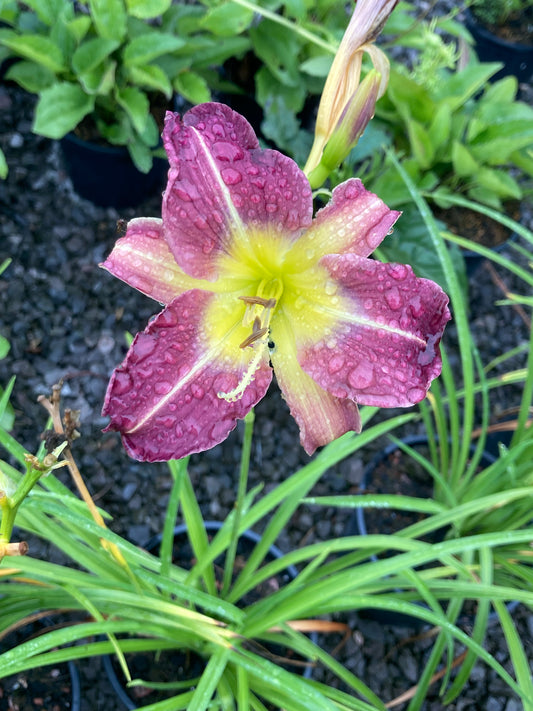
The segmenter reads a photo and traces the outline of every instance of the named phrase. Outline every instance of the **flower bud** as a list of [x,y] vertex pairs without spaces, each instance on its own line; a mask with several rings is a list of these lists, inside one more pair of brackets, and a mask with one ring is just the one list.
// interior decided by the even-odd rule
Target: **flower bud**
[[[384,53],[372,44],[379,34],[388,17],[396,5],[397,0],[358,0],[348,27],[340,44],[325,84],[318,111],[313,145],[304,170],[313,188],[319,187],[333,169],[339,165],[356,143],[373,114],[376,101],[384,94],[389,79],[389,62]],[[321,162],[327,144],[343,123],[344,139],[339,137],[334,149],[336,157],[341,155],[340,142],[351,135],[354,139],[343,144],[348,147],[344,154],[331,166],[332,155],[326,160],[330,170],[326,173],[326,164]],[[362,61],[365,52],[370,56],[375,72],[368,73],[371,78],[363,88],[364,82],[360,84]],[[322,163],[320,171],[313,171]]]

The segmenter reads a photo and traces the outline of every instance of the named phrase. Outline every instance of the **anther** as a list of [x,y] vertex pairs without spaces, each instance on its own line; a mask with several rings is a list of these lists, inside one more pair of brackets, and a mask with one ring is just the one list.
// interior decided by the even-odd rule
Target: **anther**
[[240,348],[243,349],[251,345],[258,340],[262,339],[268,332],[268,328],[260,328],[256,330],[251,334],[240,344]]
[[253,305],[258,305],[263,307],[266,309],[271,309],[275,307],[277,302],[275,298],[264,299],[264,298],[257,296],[239,296],[238,299],[243,300],[246,304]]

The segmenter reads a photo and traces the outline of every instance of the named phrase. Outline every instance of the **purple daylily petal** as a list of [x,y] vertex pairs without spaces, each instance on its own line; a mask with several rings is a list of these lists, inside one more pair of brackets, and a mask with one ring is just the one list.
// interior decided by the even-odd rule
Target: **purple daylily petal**
[[163,224],[161,219],[151,218],[135,218],[128,223],[126,234],[117,241],[111,253],[101,266],[118,278],[150,297],[163,304],[168,304],[179,294],[198,286],[198,282],[183,272],[174,260],[163,235]]
[[[300,441],[306,452],[310,455],[320,446],[327,444],[348,431],[361,432],[361,420],[356,403],[349,399],[340,399],[327,392],[303,370],[298,361],[294,340],[293,347],[275,348],[271,355],[271,359],[276,375],[277,382],[290,409],[291,415],[295,418],[300,430]],[[283,321],[277,325],[276,337],[283,346],[291,342],[287,326]]]
[[317,213],[312,225],[299,240],[299,244],[306,245],[318,250],[321,256],[328,254],[350,252],[363,257],[369,256],[383,240],[389,232],[401,213],[397,211],[390,210],[384,202],[374,194],[366,190],[359,179],[350,179],[335,188],[329,203]]
[[177,263],[193,277],[214,280],[217,276],[217,254],[230,252],[235,237],[246,238],[246,231],[251,226],[272,228],[284,231],[289,239],[295,238],[302,229],[310,226],[312,215],[312,198],[310,186],[304,174],[292,160],[274,150],[261,150],[251,127],[245,119],[225,105],[213,103],[194,107],[181,120],[177,114],[167,114],[163,138],[170,161],[169,181],[163,198],[163,217],[165,237]]
[[214,297],[211,293],[193,289],[176,298],[151,322],[143,333],[137,334],[123,363],[115,370],[108,388],[103,413],[111,418],[107,429],[120,431],[126,448],[131,457],[145,461],[161,461],[180,458],[188,454],[209,449],[225,439],[236,424],[236,419],[242,419],[264,395],[272,379],[272,371],[268,364],[268,358],[263,359],[240,398],[232,402],[219,397],[218,393],[231,391],[242,379],[247,362],[243,351],[241,361],[229,362],[216,344],[209,349],[198,327]]
[[442,371],[439,344],[445,325],[449,319],[448,298],[438,285],[429,280],[416,277],[409,266],[398,264],[385,264],[349,254],[325,256],[321,261],[339,286],[338,295],[342,301],[345,313],[336,315],[339,324],[328,339],[302,346],[297,356],[304,370],[322,387],[337,397],[348,397],[361,404],[389,407],[409,406],[423,400],[432,381]]

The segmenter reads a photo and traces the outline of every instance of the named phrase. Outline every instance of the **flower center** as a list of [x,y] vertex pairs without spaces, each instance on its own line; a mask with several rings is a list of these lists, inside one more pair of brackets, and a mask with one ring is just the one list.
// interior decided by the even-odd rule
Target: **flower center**
[[238,298],[246,304],[242,325],[246,328],[251,327],[251,332],[240,344],[241,349],[252,348],[252,356],[237,386],[230,391],[217,393],[217,397],[231,402],[240,398],[249,384],[253,381],[254,375],[260,365],[262,359],[268,349],[270,322],[274,311],[283,291],[283,285],[280,279],[263,279],[258,286],[256,296],[239,296]]

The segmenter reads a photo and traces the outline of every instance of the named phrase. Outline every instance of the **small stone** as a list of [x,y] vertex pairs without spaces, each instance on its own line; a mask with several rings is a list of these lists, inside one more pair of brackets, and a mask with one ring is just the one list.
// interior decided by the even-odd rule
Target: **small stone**
[[149,540],[150,536],[150,527],[145,524],[136,524],[129,526],[127,532],[127,536],[129,540],[138,545],[144,545]]
[[129,482],[123,487],[121,495],[124,501],[129,501],[137,490],[138,486],[136,482]]
[[505,707],[505,711],[522,711],[523,707],[522,703],[519,700],[515,699],[510,699]]
[[24,142],[23,136],[19,133],[13,133],[9,141],[9,146],[12,148],[20,148],[23,146]]
[[98,341],[97,347],[99,352],[103,355],[106,355],[112,352],[115,346],[115,340],[111,334],[111,333],[106,331],[102,333]]

